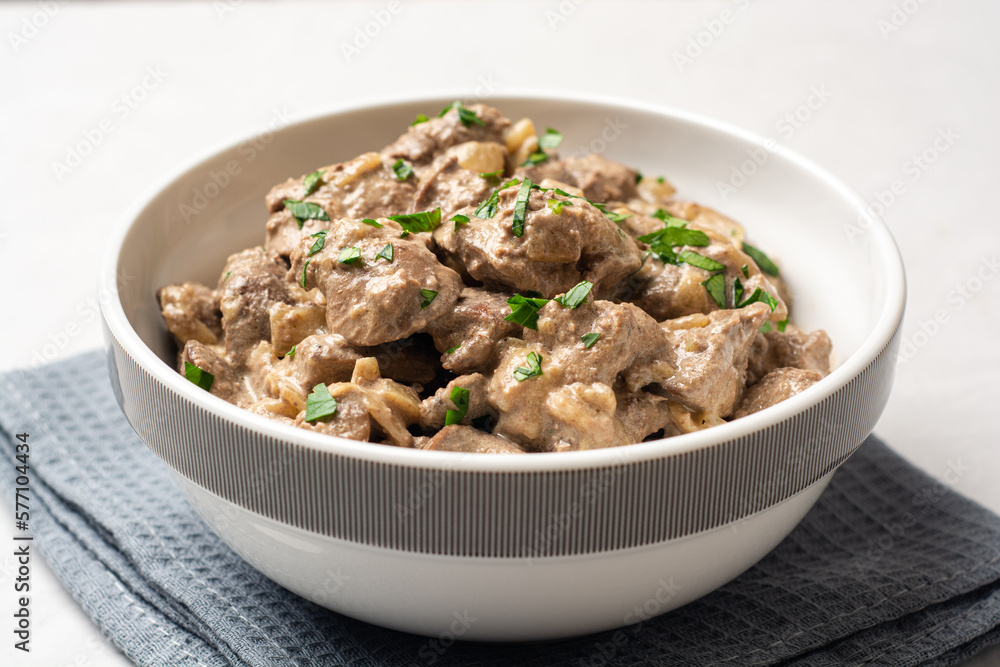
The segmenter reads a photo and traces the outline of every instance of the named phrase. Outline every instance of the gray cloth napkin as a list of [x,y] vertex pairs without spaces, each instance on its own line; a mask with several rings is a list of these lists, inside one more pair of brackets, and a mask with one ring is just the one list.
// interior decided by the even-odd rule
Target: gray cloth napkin
[[559,642],[519,645],[449,644],[379,628],[320,608],[275,585],[240,559],[211,532],[183,498],[166,467],[136,437],[113,399],[103,352],[92,352],[33,371],[17,371],[0,377],[0,481],[7,499],[13,498],[15,433],[30,433],[30,536],[68,589],[111,639],[138,665],[549,665],[625,665],[648,664],[713,665],[951,665],[1000,640],[1000,518],[916,470],[873,437],[839,470],[821,499],[797,529],[759,564],[723,588],[674,612],[620,630]]

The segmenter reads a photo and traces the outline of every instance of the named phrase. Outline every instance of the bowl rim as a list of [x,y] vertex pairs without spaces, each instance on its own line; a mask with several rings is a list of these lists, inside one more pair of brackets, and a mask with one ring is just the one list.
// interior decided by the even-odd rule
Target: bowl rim
[[[846,386],[868,366],[888,344],[902,319],[906,297],[905,273],[899,249],[887,226],[859,195],[837,177],[804,156],[754,132],[702,114],[655,103],[609,95],[562,91],[514,90],[480,100],[496,107],[519,101],[601,105],[662,116],[715,131],[780,155],[816,178],[853,206],[867,223],[864,237],[876,251],[885,281],[885,306],[862,344],[823,380],[801,393],[757,413],[701,431],[619,447],[555,453],[534,453],[529,456],[487,456],[471,453],[419,450],[353,440],[299,429],[250,412],[195,387],[149,348],[130,324],[121,303],[117,277],[122,248],[135,223],[162,193],[226,152],[231,151],[256,133],[222,141],[158,180],[141,195],[112,229],[100,265],[101,312],[109,331],[140,368],[176,394],[217,417],[294,446],[301,446],[329,454],[407,467],[474,472],[535,472],[581,470],[666,458],[706,448],[716,447],[774,426],[817,405]],[[273,132],[277,135],[286,130],[335,116],[381,107],[446,104],[451,100],[468,98],[467,91],[445,89],[421,93],[361,98],[304,114]]]

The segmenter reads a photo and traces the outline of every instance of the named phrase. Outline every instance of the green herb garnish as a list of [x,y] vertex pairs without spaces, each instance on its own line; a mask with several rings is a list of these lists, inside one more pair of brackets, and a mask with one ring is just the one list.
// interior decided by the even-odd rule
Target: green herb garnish
[[701,282],[720,309],[726,309],[726,301],[725,288],[726,286],[724,274],[720,273],[715,273],[706,280]]
[[413,173],[413,167],[400,158],[394,164],[392,168],[398,181],[406,181]]
[[454,387],[451,392],[450,397],[451,401],[455,404],[458,409],[454,410],[449,409],[446,411],[445,422],[446,426],[460,423],[468,413],[470,398],[470,391],[462,387]]
[[394,257],[394,248],[392,243],[388,243],[382,248],[376,256],[376,261],[380,258],[386,259],[387,261],[392,262]]
[[501,185],[491,192],[490,196],[480,204],[474,212],[474,215],[481,218],[492,218],[497,213],[499,202],[499,195],[500,191],[512,185],[516,185],[520,183],[519,179],[514,178]]
[[309,196],[316,190],[320,183],[322,176],[325,172],[325,169],[321,169],[310,173],[304,178],[303,182],[304,192],[302,196],[304,198]]
[[528,353],[527,358],[528,367],[517,367],[513,374],[516,380],[519,382],[544,374],[541,368],[543,357],[536,352],[533,351]]
[[214,380],[213,374],[185,360],[184,367],[184,372],[186,379],[198,386],[206,391],[210,391]]
[[326,237],[329,232],[330,231],[325,229],[310,235],[310,237],[317,238],[307,253],[307,256],[310,257],[321,251],[325,246]]
[[571,309],[575,309],[585,302],[593,287],[591,282],[584,280],[579,283],[572,288],[564,295],[553,299],[565,307]]
[[546,203],[548,207],[552,210],[555,215],[560,215],[564,206],[572,206],[572,202],[556,199],[548,199]]
[[546,162],[548,159],[548,155],[543,151],[537,151],[530,154],[520,166],[531,166],[540,164]]
[[502,175],[504,170],[502,169],[493,172],[479,173],[480,177],[486,180],[492,184],[498,184]]
[[529,178],[524,178],[519,190],[515,203],[512,221],[512,232],[517,237],[522,237],[524,232],[525,219],[527,211],[528,201],[533,184]]
[[539,137],[538,142],[540,148],[545,149],[555,149],[563,142],[563,135],[556,130],[548,126],[545,133]]
[[385,226],[381,223],[380,223],[373,219],[367,218],[361,220],[362,223],[373,227],[381,228]]
[[537,330],[538,311],[548,303],[550,299],[532,297],[521,295],[515,295],[507,299],[507,303],[513,311],[503,319],[507,321],[511,321],[531,329]]
[[306,286],[307,268],[311,261],[312,260],[306,260],[303,266],[302,274],[301,279],[301,285],[304,289]]
[[767,303],[773,313],[778,304],[778,301],[766,291],[759,287],[757,287],[751,295],[744,301],[736,305],[736,308],[742,308],[757,302]]
[[336,399],[332,397],[325,383],[321,383],[314,386],[312,391],[307,398],[307,405],[304,420],[305,422],[312,423],[318,420],[327,420],[335,416],[337,409],[337,403]]
[[741,268],[742,273],[745,278],[749,278],[748,268],[748,264],[744,264]]
[[424,309],[431,305],[434,300],[438,294],[438,292],[430,289],[423,288],[419,291],[423,299],[420,305],[420,309]]
[[740,279],[737,277],[734,281],[733,285],[733,289],[734,297],[732,303],[735,304],[739,303],[742,296],[744,292],[744,287]]
[[446,350],[445,354],[451,354],[453,353],[462,346],[462,344],[458,344]]
[[484,122],[475,111],[468,109],[462,105],[460,101],[456,100],[451,104],[446,107],[440,112],[438,117],[442,117],[448,113],[453,108],[457,110],[458,116],[461,123],[466,127],[474,123],[481,126],[485,126]]
[[411,127],[428,121],[430,119],[426,115],[422,114],[418,114],[415,120],[411,123]]
[[298,200],[287,199],[283,202],[286,207],[298,221],[299,228],[301,229],[305,220],[312,219],[326,221],[330,220],[327,214],[323,208],[317,204],[310,202],[305,202]]
[[439,207],[434,210],[409,214],[404,214],[389,216],[388,219],[398,222],[403,228],[405,232],[410,233],[430,232],[437,228],[440,224],[441,216],[441,208]]
[[765,253],[743,241],[742,246],[743,251],[753,259],[764,273],[775,277],[779,276],[779,268]]
[[692,251],[685,250],[677,254],[677,258],[680,262],[684,262],[693,266],[712,272],[725,270],[726,266],[715,260]]
[[642,173],[638,170],[636,170],[635,181],[634,181],[636,185],[637,185],[642,181],[643,177]]
[[597,341],[601,336],[601,332],[591,332],[582,336],[581,339],[583,342],[586,349],[591,348]]
[[470,221],[469,217],[461,214],[456,214],[449,220],[455,222],[454,229],[454,233],[458,231],[460,225],[466,224]]
[[297,344],[292,346],[286,354],[285,356],[288,358],[292,358],[295,356],[297,348]]
[[338,256],[338,262],[344,264],[354,264],[357,260],[361,258],[361,252],[359,247],[344,247],[340,252]]

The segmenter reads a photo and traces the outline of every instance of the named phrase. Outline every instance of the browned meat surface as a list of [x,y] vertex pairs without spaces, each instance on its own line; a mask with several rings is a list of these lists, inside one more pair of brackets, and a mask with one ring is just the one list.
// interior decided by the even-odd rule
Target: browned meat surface
[[223,340],[220,306],[218,294],[213,290],[198,283],[186,282],[179,285],[165,286],[158,291],[158,297],[163,317],[168,328],[175,337],[179,345],[183,346],[189,340],[196,340],[207,345],[215,345]]
[[786,367],[817,371],[824,376],[829,375],[832,344],[826,332],[822,330],[807,332],[789,324],[784,332],[774,330],[757,334],[749,355],[747,383],[751,386],[775,369]]
[[427,442],[422,448],[430,450],[470,453],[511,454],[524,453],[524,450],[515,443],[500,437],[489,434],[471,427],[456,424],[445,427]]
[[519,334],[522,326],[504,319],[512,312],[506,301],[507,296],[501,293],[466,287],[462,291],[454,308],[429,324],[426,331],[433,337],[437,350],[444,354],[441,358],[443,367],[455,373],[466,373],[484,368],[492,362],[496,346],[501,340]]
[[736,310],[718,311],[682,322],[678,328],[672,328],[670,322],[665,322],[664,326],[673,347],[676,373],[661,384],[667,395],[691,410],[717,417],[729,416],[738,404],[745,385],[748,353],[753,339],[769,312],[768,305],[758,303]]
[[537,183],[547,178],[574,186],[582,190],[586,198],[598,202],[624,202],[636,196],[636,170],[607,159],[600,155],[593,154],[583,157],[574,157],[558,160],[548,160],[538,165],[518,168],[514,175],[520,178],[526,177]]
[[[518,291],[535,291],[549,297],[568,290],[584,278],[594,284],[599,294],[606,287],[610,288],[625,276],[639,268],[642,258],[638,246],[599,210],[584,200],[563,197],[550,191],[531,190],[524,219],[523,236],[515,236],[512,226],[519,187],[512,185],[500,191],[497,210],[493,218],[478,218],[470,208],[461,211],[471,219],[456,230],[453,224],[442,225],[435,231],[434,238],[442,249],[464,266],[472,277],[494,287]],[[560,212],[547,205],[549,200],[567,201]]]
[[489,379],[478,372],[457,377],[430,397],[422,401],[420,409],[420,424],[426,430],[435,431],[444,427],[448,410],[458,411],[459,407],[452,401],[451,396],[455,388],[460,388],[468,391],[468,410],[459,423],[469,425],[475,420],[486,415],[496,415],[488,399]]
[[748,388],[733,418],[740,418],[774,405],[803,391],[819,381],[824,377],[822,373],[812,370],[806,370],[795,368],[779,368],[769,372],[765,377],[756,384]]
[[410,127],[402,136],[383,150],[383,155],[392,160],[402,158],[414,163],[426,164],[432,161],[436,155],[454,146],[472,141],[483,142],[503,143],[503,134],[511,122],[496,109],[482,104],[473,104],[463,108],[475,113],[483,125],[471,121],[467,123],[462,122],[458,109],[452,107],[443,117],[434,118]]
[[237,366],[242,365],[252,350],[261,340],[270,340],[271,336],[269,308],[277,302],[292,303],[289,286],[285,281],[286,267],[277,254],[255,247],[230,256],[219,282],[222,327],[225,333],[226,356]]
[[[319,288],[327,301],[326,318],[328,330],[339,334],[355,345],[373,346],[407,337],[423,329],[432,321],[453,308],[462,287],[459,275],[442,265],[422,242],[411,237],[400,238],[402,229],[398,223],[381,218],[382,227],[376,227],[353,220],[339,220],[333,223],[322,250],[310,255],[315,238],[304,238],[292,253],[289,280],[302,280],[306,289]],[[361,256],[349,262],[342,261],[342,250],[356,248]],[[393,261],[377,257],[391,243]]]
[[[807,388],[830,371],[831,343],[824,331],[806,332],[787,322],[791,303],[784,279],[768,275],[744,250],[744,227],[717,211],[679,198],[666,178],[639,178],[636,170],[599,155],[559,157],[559,132],[540,132],[530,118],[512,122],[491,106],[453,104],[438,117],[416,122],[390,145],[277,184],[266,195],[265,245],[230,256],[215,289],[191,282],[165,286],[156,293],[166,327],[178,343],[180,371],[190,362],[212,377],[211,393],[263,417],[320,433],[402,447],[471,453],[555,452],[617,446],[702,430],[765,408]],[[316,405],[332,406],[323,388],[337,401],[334,414],[316,413]],[[766,320],[774,330],[759,332]]]

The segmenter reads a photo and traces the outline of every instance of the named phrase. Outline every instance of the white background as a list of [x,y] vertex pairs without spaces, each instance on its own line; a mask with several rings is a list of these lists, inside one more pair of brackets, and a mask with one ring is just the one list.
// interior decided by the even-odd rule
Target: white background
[[[909,289],[902,362],[890,403],[875,431],[909,460],[994,510],[1000,512],[1000,430],[997,426],[1000,310],[998,191],[1000,148],[1000,3],[935,0],[882,2],[730,2],[604,3],[563,1],[500,4],[403,2],[386,26],[348,59],[343,50],[378,10],[388,16],[389,3],[292,4],[210,3],[101,4],[38,2],[0,5],[0,260],[0,370],[92,349],[102,344],[97,311],[97,267],[108,231],[148,188],[215,145],[263,130],[276,114],[296,115],[368,98],[446,88],[464,90],[470,98],[517,88],[598,92],[651,101],[707,114],[774,138],[825,166],[872,202],[885,202],[884,216],[905,255]],[[13,558],[0,559],[0,663],[34,665],[126,665],[39,559],[33,569],[34,650],[28,661],[9,646]],[[100,141],[68,172],[55,167],[89,136]],[[0,541],[11,544],[9,498],[0,512]],[[1000,664],[1000,649],[968,664]]]

